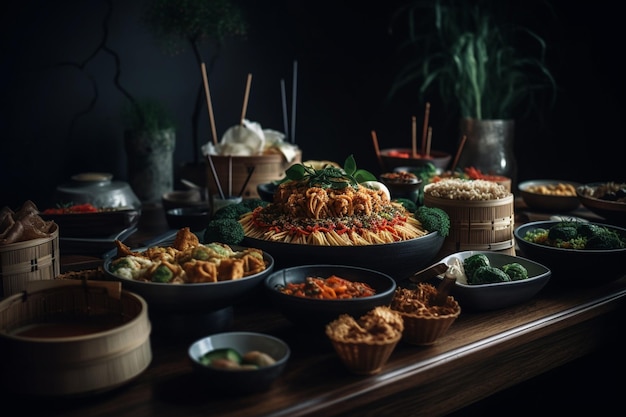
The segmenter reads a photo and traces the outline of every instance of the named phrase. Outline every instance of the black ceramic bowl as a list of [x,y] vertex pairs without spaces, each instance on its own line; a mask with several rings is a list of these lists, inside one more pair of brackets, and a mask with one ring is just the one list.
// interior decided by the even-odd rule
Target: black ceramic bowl
[[[577,195],[581,203],[588,209],[594,213],[604,218],[609,223],[626,227],[626,183],[611,182],[607,183],[596,182],[582,185],[577,188]],[[602,195],[602,190],[610,190],[613,196]]]
[[[594,285],[618,279],[626,274],[626,248],[607,250],[567,249],[553,247],[531,242],[524,239],[527,233],[539,228],[548,229],[560,221],[540,221],[527,223],[514,229],[514,236],[522,256],[543,264],[552,271],[551,282],[556,282],[566,284]],[[626,241],[626,229],[619,227],[600,223],[590,222],[605,227],[618,233]]]
[[[283,372],[290,356],[290,348],[283,340],[266,334],[250,332],[225,332],[215,334],[199,339],[192,343],[188,350],[188,355],[197,374],[201,379],[201,384],[205,384],[212,389],[233,396],[255,392],[265,391],[270,388],[272,384]],[[274,359],[275,363],[255,369],[217,369],[203,364],[200,358],[208,352],[225,348],[233,349],[241,355],[254,351],[265,353]]]
[[141,209],[111,209],[102,211],[90,213],[45,214],[41,212],[40,216],[47,221],[54,221],[59,227],[59,233],[61,238],[85,238],[108,237],[114,234],[127,230],[136,226],[141,216]]
[[[318,328],[337,318],[340,314],[348,314],[354,317],[358,318],[377,306],[386,305],[390,303],[397,285],[391,277],[383,273],[369,269],[343,265],[321,265],[307,265],[284,269],[276,271],[266,277],[264,284],[270,299],[275,307],[288,319],[294,323]],[[279,289],[290,283],[303,283],[307,277],[329,278],[332,274],[347,280],[369,284],[375,291],[375,295],[365,297],[345,299],[319,299],[295,296],[282,293]]]
[[189,227],[191,231],[195,232],[206,229],[211,217],[211,207],[205,204],[206,205],[195,207],[183,207],[170,209],[166,211],[166,219],[168,224],[171,229],[180,229],[185,227]]
[[262,183],[257,185],[257,194],[258,192],[260,198],[265,201],[270,203],[273,202],[273,195],[277,188],[277,186],[274,182],[270,182],[268,183]]
[[[469,284],[457,281],[450,294],[455,297],[463,309],[476,311],[500,309],[524,302],[536,295],[548,282],[551,276],[550,269],[539,263],[522,257],[491,251],[463,251],[446,256],[441,262],[452,266],[456,260],[461,263],[467,258],[478,253],[484,254],[489,260],[491,265],[498,268],[511,263],[519,263],[528,271],[528,278],[521,280],[483,284]],[[443,275],[437,277],[439,281],[443,279]]]
[[276,263],[275,268],[278,269],[300,265],[321,264],[350,265],[376,270],[389,275],[399,281],[403,280],[429,265],[437,255],[444,242],[444,238],[437,231],[424,236],[404,241],[382,244],[347,246],[327,246],[309,245],[270,241],[247,237],[241,242],[244,246],[258,248],[272,255]]
[[391,148],[389,149],[384,149],[380,151],[381,158],[387,171],[392,171],[397,167],[401,166],[414,167],[420,167],[425,165],[430,162],[437,168],[443,170],[447,169],[452,157],[451,153],[435,150],[431,150],[429,159],[420,157],[414,158],[411,156],[412,150],[408,148]]
[[[262,253],[266,264],[266,269],[259,273],[239,279],[206,283],[195,283],[177,284],[140,281],[117,276],[111,272],[111,264],[112,258],[106,258],[104,262],[104,270],[108,278],[122,283],[123,288],[140,295],[146,300],[150,309],[162,313],[174,313],[178,314],[195,313],[211,313],[231,306],[248,296],[258,291],[262,292],[263,281],[274,269],[274,259],[267,253]],[[242,250],[244,247],[230,246],[235,251]],[[141,251],[147,248],[133,250]]]
[[[549,212],[567,212],[575,210],[581,205],[575,191],[580,184],[572,181],[552,180],[531,180],[522,182],[518,186],[519,192],[527,206],[532,209]],[[536,191],[538,187],[552,188],[561,186],[569,186],[574,192],[569,195],[561,195],[554,193],[541,193]]]

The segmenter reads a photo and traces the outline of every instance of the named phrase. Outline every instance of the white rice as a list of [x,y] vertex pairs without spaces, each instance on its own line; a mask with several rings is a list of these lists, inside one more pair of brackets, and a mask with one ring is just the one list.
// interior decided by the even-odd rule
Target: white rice
[[509,196],[510,194],[506,187],[493,181],[481,180],[482,179],[471,180],[455,178],[446,178],[436,182],[428,184],[424,187],[424,193],[430,196],[454,200],[491,200],[500,199]]

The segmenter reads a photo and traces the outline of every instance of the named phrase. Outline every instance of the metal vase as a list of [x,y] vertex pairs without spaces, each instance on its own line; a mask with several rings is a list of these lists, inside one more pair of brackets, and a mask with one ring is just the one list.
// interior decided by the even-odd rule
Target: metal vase
[[483,174],[498,175],[509,177],[515,183],[517,172],[517,164],[514,152],[514,132],[515,124],[514,120],[481,120],[469,118],[463,118],[460,123],[460,133],[467,138],[458,161],[458,168],[473,167],[479,169]]

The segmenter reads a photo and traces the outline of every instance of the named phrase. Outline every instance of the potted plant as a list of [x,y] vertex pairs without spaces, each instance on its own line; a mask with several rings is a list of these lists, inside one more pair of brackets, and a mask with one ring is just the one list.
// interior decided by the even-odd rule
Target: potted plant
[[128,100],[124,106],[122,115],[125,128],[124,135],[124,141],[127,158],[127,162],[129,183],[141,201],[147,203],[158,203],[165,192],[173,191],[173,153],[175,148],[176,134],[174,121],[167,109],[163,104],[153,99],[134,100],[131,96],[127,96]]
[[[201,72],[201,65],[204,61],[202,47],[207,44],[211,44],[214,52],[206,62],[207,73],[211,73],[226,38],[234,36],[242,36],[246,35],[247,27],[243,13],[236,3],[230,0],[149,0],[145,12],[145,20],[147,24],[166,51],[175,54],[179,53],[187,46],[191,48],[193,52],[197,74],[198,85],[194,109],[192,116],[193,164],[198,165],[201,161],[201,145],[198,135],[198,125],[202,110],[205,101]],[[202,179],[205,172],[202,167]]]
[[393,19],[394,26],[401,21],[405,38],[400,47],[401,54],[409,58],[401,66],[389,92],[390,98],[403,88],[417,85],[421,101],[427,101],[427,94],[437,93],[446,108],[458,115],[461,121],[460,132],[467,138],[458,166],[471,165],[491,173],[514,177],[516,169],[512,148],[514,120],[525,118],[545,104],[553,104],[556,97],[556,83],[546,64],[546,43],[538,34],[528,28],[513,23],[503,15],[508,2],[490,1],[419,0],[408,4],[399,9]]

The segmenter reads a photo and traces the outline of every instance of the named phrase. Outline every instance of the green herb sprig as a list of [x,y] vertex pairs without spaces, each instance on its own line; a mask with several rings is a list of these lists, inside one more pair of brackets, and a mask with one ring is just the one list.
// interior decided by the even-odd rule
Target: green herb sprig
[[325,189],[343,189],[349,186],[358,189],[358,184],[367,181],[377,181],[376,177],[368,171],[363,169],[357,169],[356,162],[352,154],[345,160],[343,168],[339,168],[334,166],[328,166],[318,170],[311,166],[307,166],[303,164],[294,164],[286,170],[286,177],[281,182],[292,180],[295,181],[304,181],[310,186],[319,187]]

